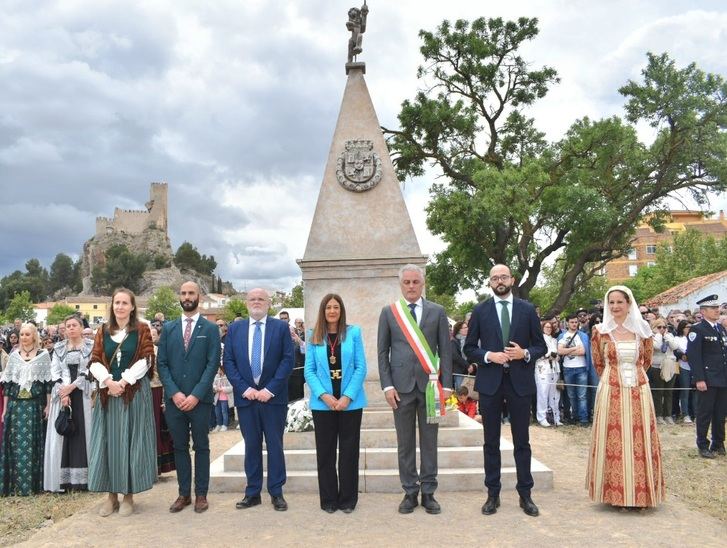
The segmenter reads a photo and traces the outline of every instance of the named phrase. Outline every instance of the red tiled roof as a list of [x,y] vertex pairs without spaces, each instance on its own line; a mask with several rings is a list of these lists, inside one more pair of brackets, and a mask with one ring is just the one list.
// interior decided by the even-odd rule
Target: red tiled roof
[[643,304],[650,307],[667,305],[676,303],[681,299],[697,291],[710,284],[727,276],[727,270],[706,275],[689,280],[671,288],[653,297]]

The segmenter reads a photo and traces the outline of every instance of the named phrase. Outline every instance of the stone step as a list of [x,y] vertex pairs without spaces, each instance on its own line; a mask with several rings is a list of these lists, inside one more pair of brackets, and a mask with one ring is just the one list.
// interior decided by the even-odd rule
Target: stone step
[[[484,474],[482,466],[473,468],[439,468],[438,475],[439,490],[448,492],[459,491],[484,491]],[[359,491],[373,493],[401,493],[402,491],[397,469],[384,469],[380,470],[360,470],[359,475]],[[210,492],[225,493],[229,492],[244,493],[245,477],[243,472],[222,472],[222,459],[217,459],[211,465]],[[310,471],[288,471],[284,492],[289,493],[318,492],[318,483],[316,470]],[[534,458],[531,464],[531,469],[535,484],[537,491],[553,489],[553,472]],[[503,490],[514,490],[517,480],[515,467],[503,466],[501,478]]]
[[[475,468],[483,466],[483,450],[481,445],[476,447],[439,447],[438,452],[438,467],[443,468]],[[397,448],[362,448],[360,452],[359,465],[362,470],[374,470],[398,468]],[[286,469],[290,471],[315,471],[317,468],[316,449],[304,449],[302,450],[285,450]],[[244,443],[239,443],[224,455],[223,472],[244,472]],[[501,451],[503,466],[514,466],[512,447],[504,446]],[[267,462],[267,452],[263,451],[263,462]],[[417,448],[417,462],[419,462],[419,452]]]
[[[368,408],[364,410],[362,418],[362,429],[381,428],[394,428],[394,423],[393,412],[389,407],[377,409],[377,408],[370,409]],[[455,411],[449,410],[441,419],[439,424],[440,428],[447,427],[454,427],[459,426],[459,411]]]
[[[481,425],[477,427],[460,427],[440,428],[438,435],[438,446],[442,447],[465,446],[483,446],[483,433]],[[362,448],[381,447],[397,447],[395,428],[390,428],[378,428],[362,429],[360,445]],[[314,432],[287,432],[284,437],[284,446],[286,450],[293,449],[315,449]]]

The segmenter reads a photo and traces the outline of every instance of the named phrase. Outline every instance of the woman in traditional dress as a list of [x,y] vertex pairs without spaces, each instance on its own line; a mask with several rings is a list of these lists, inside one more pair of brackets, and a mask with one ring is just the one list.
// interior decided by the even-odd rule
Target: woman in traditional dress
[[665,492],[659,439],[653,403],[646,372],[652,362],[653,340],[650,326],[641,316],[631,291],[627,287],[618,285],[610,288],[605,295],[603,322],[594,328],[592,338],[592,354],[595,367],[600,379],[597,392],[586,482],[590,498],[596,502],[601,502],[624,508],[653,507],[662,502]]
[[21,326],[19,346],[10,354],[7,366],[0,379],[4,389],[4,412],[1,419],[4,424],[3,441],[0,451],[0,496],[16,495],[25,496],[43,491],[43,456],[45,437],[46,420],[48,413],[51,383],[50,358],[46,350],[40,348],[40,342],[36,326],[27,322]]
[[321,300],[318,316],[307,350],[304,370],[305,380],[311,390],[310,403],[314,422],[320,504],[324,511],[332,513],[339,509],[346,513],[351,513],[357,504],[358,492],[360,433],[363,409],[366,405],[366,397],[363,385],[365,380],[367,367],[360,326],[347,325],[344,303],[339,295],[328,294]]
[[[44,468],[44,490],[55,492],[78,490],[87,490],[88,482],[88,454],[91,429],[91,414],[92,408],[91,397],[95,384],[88,370],[93,342],[82,337],[83,323],[77,315],[71,315],[64,320],[67,338],[55,344],[51,362],[52,392],[46,438]],[[75,430],[72,434],[63,436],[58,434],[55,428],[55,421],[63,407],[70,407]]]
[[[154,367],[154,350],[149,327],[143,322],[138,321],[135,296],[129,289],[120,288],[113,293],[109,321],[96,334],[92,353],[90,370],[99,385],[99,399],[96,403],[93,414],[89,466],[89,491],[108,493],[108,497],[99,510],[99,515],[106,517],[118,509],[119,515],[126,516],[133,514],[133,494],[150,489],[157,478],[155,433],[150,382]],[[117,494],[124,494],[123,500],[119,506]]]
[[[155,426],[157,457],[157,471],[158,475],[176,470],[174,458],[173,442],[164,417],[164,394],[163,387],[158,374],[158,370],[154,367],[154,372],[150,384],[151,388]],[[154,345],[155,357],[157,352],[157,346],[160,334],[158,324],[152,323],[150,331]]]

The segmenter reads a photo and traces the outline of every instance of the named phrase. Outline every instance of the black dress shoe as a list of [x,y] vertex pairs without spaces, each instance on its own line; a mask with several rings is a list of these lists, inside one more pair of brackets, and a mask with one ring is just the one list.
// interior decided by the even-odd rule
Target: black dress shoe
[[275,496],[271,496],[271,501],[273,506],[276,511],[285,511],[288,509],[288,505],[281,493],[281,495]]
[[343,513],[348,514],[352,513],[354,510],[354,508],[352,507],[344,507],[340,509]]
[[726,456],[727,454],[727,453],[724,446],[720,447],[714,447],[710,449],[711,452],[716,455],[722,456]]
[[412,513],[414,509],[418,504],[417,495],[413,494],[412,495],[406,494],[400,504],[398,509],[399,513],[403,514],[407,514]]
[[539,510],[532,500],[529,496],[521,496],[519,504],[522,509],[523,509],[524,513],[530,516],[535,517],[539,515]]
[[323,505],[321,508],[326,512],[330,514],[335,513],[337,509],[335,506],[331,505]]
[[500,505],[500,501],[499,496],[488,496],[488,497],[481,509],[482,514],[486,515],[490,515],[496,513],[497,509]]
[[254,496],[245,496],[242,500],[237,502],[235,506],[238,509],[246,509],[261,504],[261,498],[259,494]]
[[441,513],[441,508],[438,502],[434,498],[433,494],[428,494],[422,493],[421,498],[421,504],[425,509],[427,513],[432,514],[437,514]]
[[716,455],[710,450],[706,448],[699,448],[699,453],[701,457],[705,458],[712,459],[716,458]]

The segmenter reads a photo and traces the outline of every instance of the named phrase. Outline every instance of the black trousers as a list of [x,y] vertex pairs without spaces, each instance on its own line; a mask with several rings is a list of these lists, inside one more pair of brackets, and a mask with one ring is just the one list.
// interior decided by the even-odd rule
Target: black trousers
[[[724,448],[725,436],[725,414],[727,411],[727,387],[709,387],[703,392],[697,391],[697,411],[696,418],[697,446],[702,449],[715,449]],[[711,423],[712,428],[711,445],[709,442],[707,435]]]
[[[362,409],[347,411],[312,411],[315,431],[319,491],[321,507],[328,506],[339,508],[355,508],[358,498],[358,487],[360,435],[362,416]],[[338,462],[335,461],[338,444]]]
[[491,395],[480,393],[479,400],[480,413],[483,418],[484,438],[484,455],[485,485],[490,496],[499,496],[501,488],[501,462],[500,441],[502,409],[506,402],[509,413],[511,429],[513,440],[517,479],[516,489],[521,496],[529,496],[534,483],[531,471],[531,451],[529,440],[530,406],[531,395],[520,396],[514,391],[509,374],[505,372],[501,383],[495,394]]

